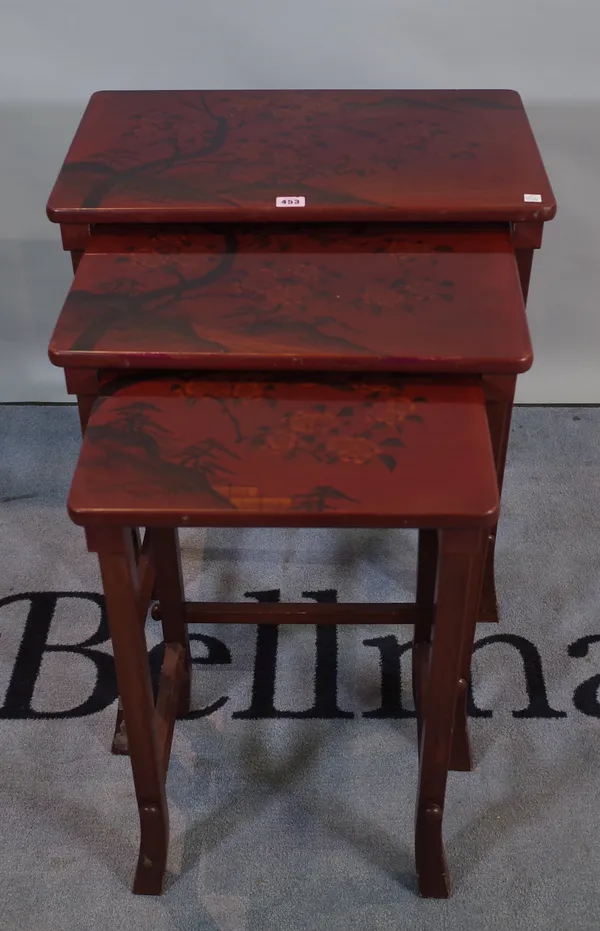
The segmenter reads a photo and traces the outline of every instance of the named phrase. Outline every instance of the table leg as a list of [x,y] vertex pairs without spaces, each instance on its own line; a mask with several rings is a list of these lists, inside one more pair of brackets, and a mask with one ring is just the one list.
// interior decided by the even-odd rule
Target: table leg
[[525,304],[527,303],[534,252],[534,249],[530,248],[516,248],[515,252],[523,296]]
[[[119,695],[115,723],[111,747],[111,754],[123,756],[129,755],[129,745],[126,725],[121,698]],[[129,528],[128,532],[131,536],[133,551],[136,563],[139,568],[139,559],[142,546],[140,533],[138,528]],[[140,619],[142,628],[145,628],[145,615]]]
[[431,647],[425,655],[421,677],[424,681],[418,788],[415,833],[415,850],[419,892],[423,897],[446,898],[450,893],[450,884],[443,846],[442,827],[444,804],[458,694],[462,641],[464,632],[468,627],[468,612],[476,602],[476,593],[472,589],[473,565],[480,548],[481,535],[479,531],[442,531],[440,537],[439,565],[436,612]]
[[486,562],[488,535],[486,530],[479,534],[479,546],[477,554],[473,560],[469,588],[470,594],[462,642],[456,711],[449,768],[454,771],[471,771],[473,767],[473,757],[470,744],[467,707],[469,686],[471,675],[471,663],[478,616],[479,603]]
[[158,739],[156,717],[144,630],[138,619],[139,608],[136,581],[137,570],[131,534],[124,529],[98,535],[96,543],[105,595],[118,684],[126,723],[131,763],[139,812],[141,839],[133,892],[140,894],[159,895],[162,891],[167,856],[169,827],[165,787],[166,772]]
[[77,403],[82,436],[85,432],[94,403],[97,399],[97,395],[87,395],[77,394]]
[[82,257],[84,253],[83,251],[72,251],[70,252],[73,270],[74,274],[76,272]]
[[434,615],[438,564],[438,530],[421,529],[418,536],[418,551],[416,596],[417,618],[414,630],[412,660],[412,679],[413,697],[417,715],[418,737],[420,743],[422,715],[422,691],[419,673],[422,651],[428,651],[430,647]]
[[179,692],[178,717],[185,717],[190,711],[190,701],[191,658],[185,612],[185,598],[183,585],[180,550],[177,530],[169,528],[153,528],[149,531],[151,539],[151,545],[156,571],[156,595],[160,604],[160,613],[165,647],[169,644],[179,644],[183,649],[182,672],[183,677]]
[[[516,376],[489,376],[484,379],[484,388],[486,399],[486,407],[500,496],[502,490],[516,383]],[[494,562],[497,525],[490,530],[488,542],[488,550],[480,603],[479,622],[498,622],[498,614],[494,568]]]

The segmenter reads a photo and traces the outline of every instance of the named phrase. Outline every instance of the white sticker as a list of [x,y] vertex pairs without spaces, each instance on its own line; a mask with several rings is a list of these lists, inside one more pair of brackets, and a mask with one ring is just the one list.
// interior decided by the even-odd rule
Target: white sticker
[[304,196],[282,196],[276,198],[276,207],[304,207],[306,204],[306,200]]
[[529,203],[542,203],[542,194],[524,194],[524,202]]

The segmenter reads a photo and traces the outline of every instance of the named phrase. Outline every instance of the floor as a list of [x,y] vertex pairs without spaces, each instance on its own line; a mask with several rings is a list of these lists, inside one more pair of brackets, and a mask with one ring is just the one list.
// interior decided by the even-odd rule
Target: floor
[[[502,621],[478,630],[471,723],[477,766],[472,774],[450,774],[445,833],[455,895],[448,902],[422,901],[414,892],[412,828],[416,780],[416,728],[412,709],[408,628],[282,629],[259,635],[254,627],[193,628],[194,716],[177,726],[167,790],[171,809],[171,852],[167,887],[162,899],[133,897],[130,891],[137,846],[137,819],[128,760],[109,755],[116,692],[94,557],[86,553],[82,532],[70,523],[63,507],[80,440],[74,407],[0,406],[0,929],[8,931],[135,928],[207,931],[382,931],[404,929],[596,929],[600,923],[600,697],[600,408],[518,408],[514,417],[497,562]],[[409,599],[413,590],[415,541],[413,533],[368,531],[189,531],[182,538],[188,596],[209,599],[381,601]],[[158,643],[154,622],[148,621],[149,647]]]

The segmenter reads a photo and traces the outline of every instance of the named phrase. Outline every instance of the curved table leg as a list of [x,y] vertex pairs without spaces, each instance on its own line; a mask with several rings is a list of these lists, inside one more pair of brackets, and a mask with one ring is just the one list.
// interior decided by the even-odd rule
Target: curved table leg
[[158,741],[155,710],[144,629],[138,618],[139,607],[136,589],[136,563],[132,536],[129,530],[107,530],[94,533],[94,548],[98,553],[105,595],[118,684],[123,709],[140,820],[140,850],[133,891],[139,894],[160,894],[162,890],[168,847],[169,824],[165,788],[166,773]]
[[425,897],[446,898],[450,893],[450,881],[443,847],[442,826],[446,785],[451,753],[460,668],[463,633],[467,626],[469,607],[473,602],[472,582],[474,561],[480,549],[481,534],[477,531],[441,531],[436,614],[425,677],[420,748],[420,764],[415,833],[416,866],[420,894]]
[[[487,376],[483,382],[486,399],[486,407],[499,490],[501,495],[505,468],[517,376]],[[494,568],[495,547],[497,527],[492,527],[489,534],[488,546],[478,618],[480,622],[498,622],[498,615]]]

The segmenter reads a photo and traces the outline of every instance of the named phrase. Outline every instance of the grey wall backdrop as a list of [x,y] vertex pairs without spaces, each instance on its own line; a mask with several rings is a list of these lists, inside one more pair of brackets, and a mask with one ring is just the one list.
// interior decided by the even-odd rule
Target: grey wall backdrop
[[597,40],[598,14],[595,0],[397,0],[307,0],[293,5],[283,0],[171,0],[166,4],[144,0],[105,0],[96,4],[70,0],[0,0],[0,401],[66,401],[61,372],[47,362],[46,347],[52,324],[71,279],[70,263],[61,246],[57,230],[45,218],[45,200],[88,97],[96,89],[135,88],[267,88],[515,87],[523,95],[559,201],[559,216],[547,227],[544,248],[535,262],[530,303],[530,319],[536,353],[535,369],[519,383],[520,402],[600,402],[600,318],[596,310],[600,284],[600,59]]

